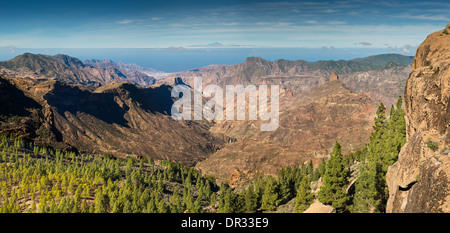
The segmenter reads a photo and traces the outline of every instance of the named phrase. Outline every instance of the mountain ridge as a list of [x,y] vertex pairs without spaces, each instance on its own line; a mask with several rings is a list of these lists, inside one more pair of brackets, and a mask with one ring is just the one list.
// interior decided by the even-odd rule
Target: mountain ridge
[[[158,81],[162,83],[172,83],[173,77],[179,77],[188,85],[193,86],[193,81],[194,77],[202,76],[203,81],[203,85],[215,84],[224,87],[227,85],[250,85],[270,84],[279,85],[295,94],[297,94],[308,91],[313,87],[327,82],[329,78],[334,72],[338,73],[343,83],[353,90],[368,95],[372,98],[389,106],[395,103],[399,96],[403,95],[403,88],[406,83],[407,78],[411,70],[412,61],[411,57],[398,54],[383,54],[357,59],[349,60],[308,62],[303,60],[299,60],[293,61],[281,59],[271,62],[258,57],[249,57],[242,63],[234,65],[221,66],[211,69],[206,68],[204,69],[199,68],[194,71],[187,71],[170,75],[165,79]],[[377,63],[371,66],[371,62]]]
[[155,79],[141,72],[130,69],[125,69],[113,64],[107,65],[101,67],[88,64],[84,64],[81,60],[67,55],[59,54],[52,56],[39,54],[25,53],[9,60],[0,62],[0,74],[10,77],[17,77],[37,79],[50,79],[57,80],[73,84],[90,85],[96,86],[103,85],[113,81],[128,81],[143,86],[151,85],[155,83]]
[[[11,95],[16,99],[15,108],[24,110],[18,116],[7,121],[1,119],[2,133],[9,133],[30,139],[39,144],[65,150],[75,150],[80,152],[97,154],[110,153],[118,157],[138,157],[143,156],[155,159],[176,161],[192,166],[220,148],[228,137],[216,136],[208,132],[208,125],[204,123],[191,121],[175,121],[168,113],[173,102],[171,95],[171,86],[163,85],[157,85],[150,87],[139,87],[130,83],[108,84],[112,87],[94,92],[88,89],[54,80],[39,81],[16,78],[11,79],[0,77],[0,91],[4,97],[8,90],[15,90]],[[8,109],[8,103],[0,103],[0,108]],[[22,101],[16,96],[24,96]]]

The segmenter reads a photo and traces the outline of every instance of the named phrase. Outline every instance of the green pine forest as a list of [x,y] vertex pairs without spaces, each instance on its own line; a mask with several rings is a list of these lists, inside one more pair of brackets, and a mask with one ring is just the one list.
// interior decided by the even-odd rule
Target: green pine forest
[[[387,117],[386,108],[382,103],[378,108],[370,141],[364,149],[348,155],[341,154],[341,146],[337,141],[328,161],[323,160],[315,169],[311,161],[301,165],[281,169],[276,177],[267,175],[259,177],[243,188],[237,190],[224,183],[218,185],[214,177],[202,175],[194,169],[171,161],[155,161],[151,159],[117,158],[110,154],[99,156],[61,151],[39,146],[10,135],[2,135],[0,139],[0,213],[7,213],[216,213],[241,213],[272,212],[289,202],[296,204],[292,211],[302,213],[317,199],[322,203],[333,206],[337,212],[351,212],[360,213],[384,212],[388,196],[385,177],[388,167],[396,161],[400,149],[405,142],[405,124],[401,96],[396,105],[391,107]],[[322,177],[323,185],[317,193],[313,192],[311,183],[317,182]],[[347,192],[347,186],[355,179],[353,192]]]

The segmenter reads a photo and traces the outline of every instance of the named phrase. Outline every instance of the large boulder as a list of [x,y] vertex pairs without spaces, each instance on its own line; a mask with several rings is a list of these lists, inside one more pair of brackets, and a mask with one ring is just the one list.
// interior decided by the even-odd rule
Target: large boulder
[[321,203],[316,199],[314,203],[310,205],[310,207],[302,213],[336,213],[336,211],[332,206],[326,205],[325,205]]

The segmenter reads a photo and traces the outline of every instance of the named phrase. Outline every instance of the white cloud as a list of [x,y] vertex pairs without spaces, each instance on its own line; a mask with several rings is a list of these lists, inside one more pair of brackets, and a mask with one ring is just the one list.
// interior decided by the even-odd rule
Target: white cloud
[[334,13],[338,11],[334,9],[324,9],[326,10],[322,10],[322,12],[327,13]]
[[446,15],[419,15],[401,14],[403,15],[394,16],[392,17],[404,18],[420,20],[438,21],[450,21],[450,17],[449,17]]
[[394,51],[398,49],[398,47],[396,46],[390,46],[388,47],[390,50],[394,50]]
[[412,54],[414,53],[413,48],[414,50],[414,47],[408,44],[405,44],[401,51],[399,52],[406,54]]
[[306,21],[305,22],[305,23],[312,24],[316,24],[319,22],[316,20],[308,20]]
[[116,21],[117,24],[128,24],[134,22],[134,20],[124,19],[125,20]]
[[398,51],[399,53],[408,54],[412,54],[415,52],[413,51],[416,46],[415,47],[411,45],[407,44],[404,45],[399,47],[397,46],[392,46],[388,44],[386,44],[384,45],[389,47],[387,48],[394,51]]
[[288,26],[292,25],[292,23],[286,22],[279,22],[275,25],[278,26]]
[[410,54],[413,52],[409,50],[410,49],[404,48],[400,51],[400,52],[404,54]]
[[221,25],[230,26],[236,26],[240,24],[236,22],[232,22],[230,23],[221,23]]
[[335,25],[343,25],[348,23],[344,21],[332,20],[334,21],[329,21],[328,24]]
[[335,47],[333,46],[322,46],[322,49],[327,50],[335,50]]
[[1,47],[0,48],[1,49],[8,50],[12,53],[15,53],[17,49],[17,47],[13,46],[3,46]]

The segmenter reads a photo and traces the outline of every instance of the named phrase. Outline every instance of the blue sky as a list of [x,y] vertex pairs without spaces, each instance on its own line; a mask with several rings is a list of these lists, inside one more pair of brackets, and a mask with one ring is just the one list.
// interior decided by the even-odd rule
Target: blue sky
[[[450,23],[450,1],[379,1],[238,1],[234,0],[222,1],[138,1],[134,0],[120,1],[87,1],[83,0],[73,1],[19,1],[2,2],[0,9],[0,47],[13,46],[21,48],[166,48],[177,49],[199,47],[248,47],[253,48],[278,47],[321,48],[327,50],[342,48],[386,48],[398,53],[413,54],[415,49],[429,33],[443,28]],[[221,44],[209,45],[217,41]]]

